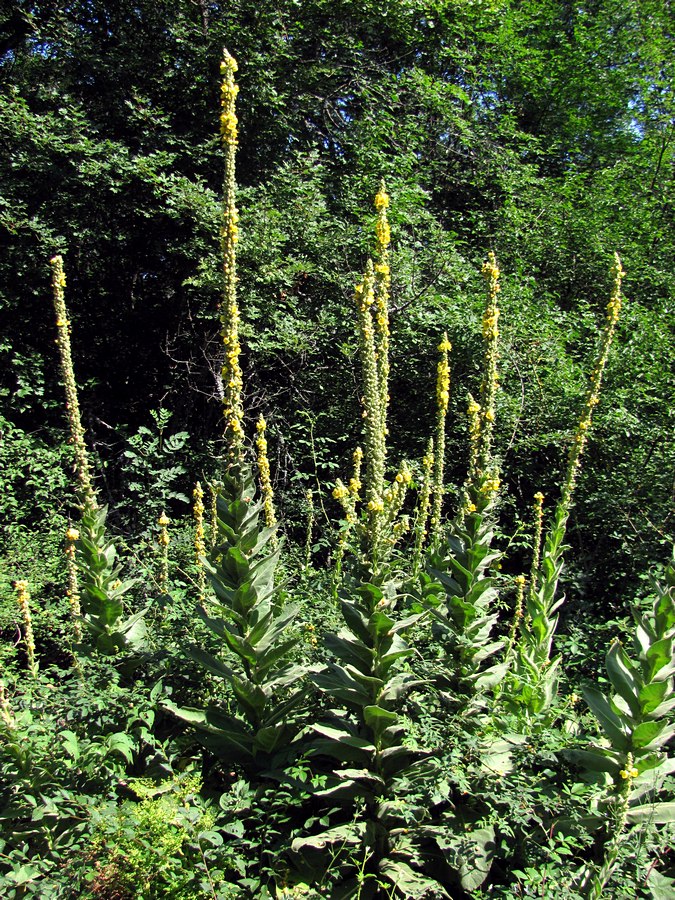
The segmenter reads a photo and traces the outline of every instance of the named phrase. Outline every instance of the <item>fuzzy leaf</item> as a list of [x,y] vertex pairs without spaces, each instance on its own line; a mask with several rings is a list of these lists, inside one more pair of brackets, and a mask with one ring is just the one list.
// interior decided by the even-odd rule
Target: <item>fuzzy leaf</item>
[[603,729],[616,749],[625,750],[629,748],[625,724],[622,718],[613,710],[605,696],[595,688],[584,688],[583,693],[585,700]]

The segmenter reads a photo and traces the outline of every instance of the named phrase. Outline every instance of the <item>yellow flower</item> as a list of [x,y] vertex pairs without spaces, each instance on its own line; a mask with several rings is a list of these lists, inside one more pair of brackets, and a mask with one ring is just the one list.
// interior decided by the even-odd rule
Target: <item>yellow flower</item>
[[375,197],[374,202],[375,207],[378,211],[389,208],[389,197],[384,187],[384,181]]
[[164,528],[170,524],[170,520],[164,511],[158,519],[158,525]]
[[74,542],[79,539],[79,530],[73,527],[69,527],[66,532],[66,537],[68,541]]
[[340,481],[333,490],[332,495],[334,499],[339,500],[343,499],[347,496],[348,492],[346,487]]

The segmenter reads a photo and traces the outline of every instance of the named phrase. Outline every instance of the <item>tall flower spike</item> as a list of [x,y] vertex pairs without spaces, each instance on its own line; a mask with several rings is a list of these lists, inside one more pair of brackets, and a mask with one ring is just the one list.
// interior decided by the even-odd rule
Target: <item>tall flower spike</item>
[[[210,503],[210,545],[212,549],[217,544],[218,529],[217,499],[219,490],[222,486],[221,482],[214,481],[209,483]],[[198,482],[200,490],[202,489]]]
[[368,533],[370,561],[375,565],[382,523],[385,465],[385,436],[386,426],[382,418],[375,333],[372,310],[375,302],[374,289],[375,278],[372,262],[369,260],[363,282],[355,288],[355,300],[358,312],[359,344],[364,380],[365,456],[366,468],[366,501],[369,518]]
[[621,284],[624,273],[619,256],[615,254],[611,271],[612,289],[606,312],[605,324],[595,365],[591,378],[584,408],[570,452],[566,477],[558,509],[558,514],[561,521],[566,520],[571,506],[572,498],[581,463],[581,458],[587,441],[594,408],[598,405],[603,375],[619,316],[622,303]]
[[24,626],[24,640],[26,651],[29,671],[33,678],[37,678],[38,668],[36,657],[34,636],[30,606],[30,597],[27,580],[17,580],[14,585],[17,596],[17,603],[22,615]]
[[159,533],[157,539],[160,549],[160,565],[158,581],[160,587],[162,591],[166,592],[168,588],[169,565],[168,550],[170,539],[168,528],[171,519],[163,511],[158,519]]
[[[266,525],[271,528],[277,525],[277,519],[274,504],[274,495],[271,480],[271,474],[266,436],[266,423],[264,418],[261,414],[256,426],[257,434],[256,441],[257,459],[263,502],[264,517]],[[273,535],[272,544],[276,544],[276,539]]]
[[412,570],[415,575],[419,572],[422,562],[422,556],[427,534],[427,526],[431,497],[433,472],[435,459],[434,454],[434,439],[430,437],[426,453],[422,461],[422,480],[414,526],[415,539]]
[[81,614],[75,544],[80,536],[79,532],[76,528],[69,527],[66,532],[66,546],[65,551],[67,560],[68,578],[68,587],[67,594],[73,620],[73,631],[77,641],[82,642],[82,630],[80,618]]
[[304,571],[306,572],[310,569],[312,550],[312,544],[315,513],[313,493],[311,489],[307,489],[305,497],[307,502],[307,521],[305,545]]
[[533,549],[528,596],[531,603],[533,601],[538,585],[540,570],[540,561],[543,526],[543,509],[544,497],[543,493],[539,491],[534,496],[535,503],[534,510],[534,530]]
[[390,231],[387,214],[389,199],[383,179],[380,188],[375,197],[375,206],[379,216],[376,225],[376,240],[374,273],[375,279],[374,287],[375,305],[375,334],[379,396],[380,404],[382,452],[386,456],[387,414],[389,399],[388,389],[389,375],[389,315],[388,308],[391,282],[389,253]]
[[78,498],[83,507],[96,509],[96,502],[92,481],[90,464],[85,443],[73,366],[70,339],[70,326],[65,301],[65,291],[66,279],[61,255],[56,255],[50,261],[52,276],[53,302],[56,316],[57,336],[56,341],[59,351],[61,372],[66,398],[66,408],[72,442],[75,452],[75,463],[78,488]]
[[4,682],[0,678],[0,717],[7,728],[12,730],[16,727],[16,723],[6,690]]
[[499,279],[500,273],[494,253],[490,252],[482,270],[488,289],[487,302],[482,321],[482,330],[485,343],[485,366],[483,380],[481,385],[480,436],[478,451],[478,465],[483,472],[490,467],[493,426],[495,419],[495,399],[498,386],[498,376],[497,365],[499,357],[498,346],[499,335],[498,324],[499,316],[498,295],[500,291]]
[[194,539],[195,557],[197,567],[198,589],[198,601],[203,604],[205,597],[205,587],[206,583],[205,576],[204,560],[206,555],[206,547],[204,529],[204,512],[205,510],[203,501],[204,493],[200,483],[201,482],[197,482],[193,492],[194,503],[193,508],[193,513],[195,521],[195,535]]
[[436,399],[437,403],[433,481],[432,491],[433,495],[431,522],[431,531],[432,541],[439,537],[444,489],[444,467],[446,419],[449,402],[450,380],[448,353],[453,348],[445,332],[443,338],[438,347],[440,354],[437,370]]
[[237,134],[236,100],[238,89],[234,77],[238,67],[234,58],[225,50],[220,69],[222,74],[220,128],[225,160],[223,214],[221,230],[221,243],[223,259],[224,291],[220,313],[222,338],[224,346],[224,359],[222,371],[225,436],[229,463],[236,463],[242,458],[244,437],[243,422],[243,378],[239,359],[241,351],[239,339],[239,327],[240,317],[237,299],[236,250],[239,235],[236,201],[235,161],[238,141]]

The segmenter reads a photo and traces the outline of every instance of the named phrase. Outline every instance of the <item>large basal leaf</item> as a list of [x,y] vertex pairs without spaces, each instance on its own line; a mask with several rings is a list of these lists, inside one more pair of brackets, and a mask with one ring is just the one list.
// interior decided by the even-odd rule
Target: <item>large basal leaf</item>
[[446,898],[450,896],[437,881],[413,870],[409,865],[401,861],[385,858],[380,864],[379,868],[381,876],[393,886],[397,893],[397,897],[408,898],[412,900],[421,900],[421,898]]
[[361,844],[366,828],[365,824],[356,822],[330,829],[316,835],[297,838],[292,842],[291,849],[295,852],[300,852],[306,848],[323,849],[327,846],[335,844],[356,845]]

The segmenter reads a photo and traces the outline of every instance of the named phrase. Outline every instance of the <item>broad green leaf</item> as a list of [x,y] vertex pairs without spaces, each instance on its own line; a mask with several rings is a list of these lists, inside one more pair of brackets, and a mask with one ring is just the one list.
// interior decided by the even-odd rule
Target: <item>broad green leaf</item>
[[387,727],[395,723],[398,719],[397,714],[393,712],[376,705],[364,706],[363,713],[366,724],[370,727],[377,738],[378,738]]
[[627,817],[627,821],[632,824],[641,824],[645,823],[654,824],[667,824],[675,822],[675,802],[661,802],[634,807],[628,810]]
[[613,710],[605,696],[596,689],[588,687],[583,689],[583,696],[603,729],[616,749],[625,750],[629,748],[627,733],[628,724]]
[[606,668],[613,686],[619,695],[625,700],[633,716],[639,717],[641,712],[641,706],[639,701],[640,687],[634,675],[631,662],[620,643],[616,640],[611,646],[606,655]]

